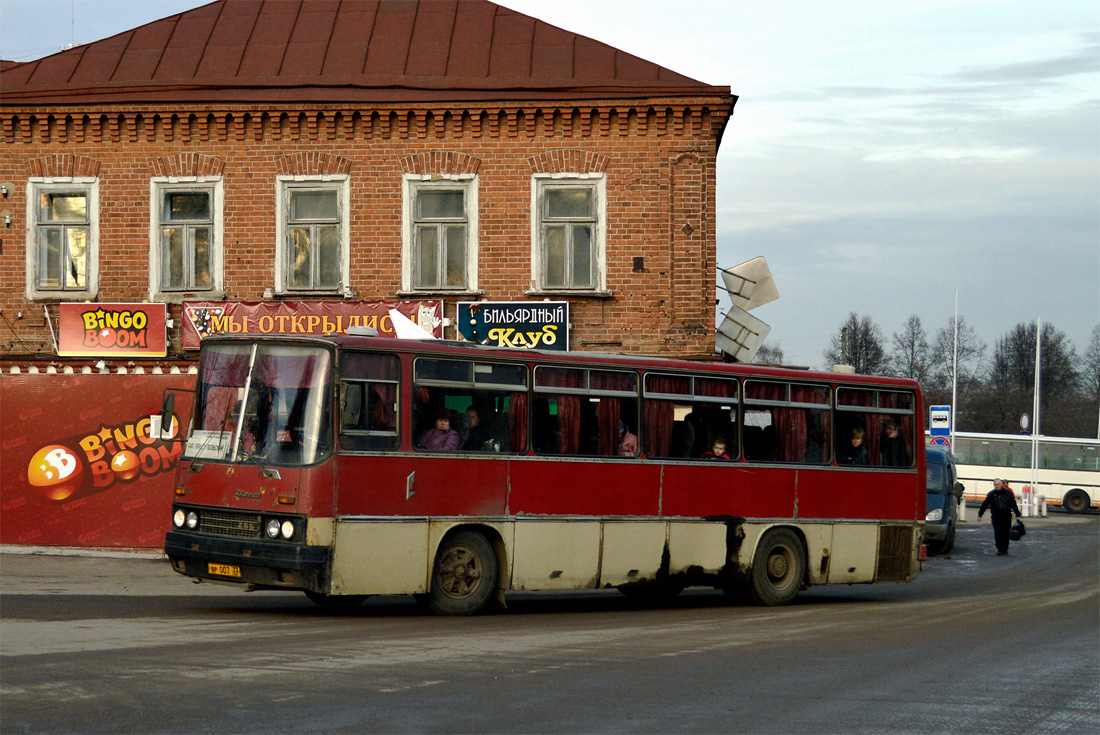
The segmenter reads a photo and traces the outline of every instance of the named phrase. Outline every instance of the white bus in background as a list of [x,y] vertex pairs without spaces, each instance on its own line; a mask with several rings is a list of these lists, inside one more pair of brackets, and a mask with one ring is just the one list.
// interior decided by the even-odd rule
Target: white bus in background
[[[1075,438],[1040,436],[1038,440],[1039,453],[1037,495],[1044,495],[1049,506],[1060,506],[1070,513],[1083,513],[1092,508],[1100,508],[1100,440]],[[993,478],[1001,478],[1008,481],[1018,497],[1025,486],[1031,486],[1032,436],[956,432],[952,448],[960,481],[964,484],[964,500],[981,502],[992,487]]]

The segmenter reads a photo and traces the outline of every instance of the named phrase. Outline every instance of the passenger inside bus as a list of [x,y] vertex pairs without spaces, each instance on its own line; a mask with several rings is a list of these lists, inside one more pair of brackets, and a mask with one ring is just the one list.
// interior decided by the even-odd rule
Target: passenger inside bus
[[730,457],[726,452],[726,442],[724,438],[720,436],[715,438],[711,448],[702,454],[702,459],[707,460],[718,460],[729,461]]
[[886,419],[883,423],[883,436],[880,443],[882,460],[881,464],[885,466],[906,467],[911,465],[905,440],[901,435],[901,430],[897,423],[891,419]]
[[619,456],[633,457],[638,455],[638,440],[636,435],[630,432],[626,424],[620,420],[619,423],[619,444],[617,450]]
[[451,428],[451,412],[447,409],[439,409],[436,414],[434,427],[422,433],[419,438],[417,444],[421,448],[433,451],[451,451],[459,449],[460,441],[458,432]]
[[489,424],[492,419],[491,413],[486,412],[486,421],[482,422],[482,411],[472,405],[464,413],[468,427],[467,435],[461,446],[464,451],[488,451],[499,452],[501,448],[501,442],[494,436]]
[[852,429],[848,446],[842,447],[838,453],[838,463],[842,464],[864,466],[869,465],[869,459],[868,450],[865,444],[866,432],[862,427],[857,427]]

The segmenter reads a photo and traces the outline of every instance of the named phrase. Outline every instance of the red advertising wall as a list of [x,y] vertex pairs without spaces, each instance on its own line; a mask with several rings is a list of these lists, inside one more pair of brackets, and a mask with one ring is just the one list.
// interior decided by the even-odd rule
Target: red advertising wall
[[149,415],[159,413],[166,388],[176,389],[174,435],[189,417],[193,376],[142,374],[0,374],[0,544],[108,547],[161,547],[169,525],[175,473],[183,443],[148,436]]

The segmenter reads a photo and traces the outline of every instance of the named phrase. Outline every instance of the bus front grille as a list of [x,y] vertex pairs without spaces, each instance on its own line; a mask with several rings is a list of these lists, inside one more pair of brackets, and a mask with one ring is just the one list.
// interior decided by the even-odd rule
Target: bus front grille
[[913,528],[909,526],[881,526],[879,537],[879,550],[875,582],[898,582],[907,581],[911,575],[911,564],[913,544]]
[[259,514],[253,513],[241,513],[206,510],[201,515],[200,532],[207,534],[237,537],[242,538],[260,538],[261,532],[261,519]]

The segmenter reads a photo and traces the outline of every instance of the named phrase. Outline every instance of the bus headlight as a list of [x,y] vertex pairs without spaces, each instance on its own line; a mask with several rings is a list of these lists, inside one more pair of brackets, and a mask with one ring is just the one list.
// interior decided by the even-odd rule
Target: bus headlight
[[284,539],[289,540],[294,536],[295,530],[293,522],[289,520],[284,520],[281,525],[281,534]]
[[943,516],[943,512],[941,508],[937,508],[927,513],[926,517],[926,521],[937,522],[941,520]]
[[174,527],[178,528],[182,528],[185,522],[186,516],[185,512],[181,509],[176,509],[173,515],[173,523]]
[[273,539],[278,537],[280,530],[280,520],[272,518],[268,520],[266,523],[265,529],[267,537]]
[[196,512],[191,511],[186,514],[186,524],[189,529],[194,529],[198,526],[199,518]]

